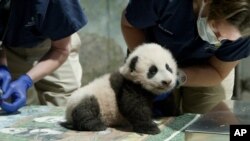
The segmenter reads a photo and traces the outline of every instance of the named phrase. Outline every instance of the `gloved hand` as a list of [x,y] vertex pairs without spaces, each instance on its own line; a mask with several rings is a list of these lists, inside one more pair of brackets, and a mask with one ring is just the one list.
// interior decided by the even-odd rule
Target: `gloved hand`
[[[1,108],[8,113],[12,113],[17,111],[20,108],[26,104],[26,94],[28,89],[32,86],[33,82],[31,78],[27,75],[26,74],[19,77],[19,78],[11,83],[10,83],[9,87],[5,93],[3,94],[2,98],[3,102],[2,100]],[[9,103],[5,101],[4,100],[6,100],[11,97],[12,103]]]
[[5,65],[0,65],[0,86],[3,92],[6,92],[7,89],[11,80],[11,76],[8,69]]

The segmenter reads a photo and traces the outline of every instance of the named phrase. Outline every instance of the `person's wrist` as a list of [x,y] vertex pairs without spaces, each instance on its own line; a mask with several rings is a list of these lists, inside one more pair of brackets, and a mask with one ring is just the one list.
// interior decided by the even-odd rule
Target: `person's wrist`
[[181,69],[178,69],[177,74],[177,86],[176,87],[178,88],[184,85],[187,81],[187,76],[185,72]]
[[8,67],[5,65],[1,64],[0,67],[1,69],[8,70]]
[[20,76],[19,79],[20,80],[24,82],[27,86],[27,89],[31,87],[33,85],[33,81],[29,75],[25,74],[24,74]]

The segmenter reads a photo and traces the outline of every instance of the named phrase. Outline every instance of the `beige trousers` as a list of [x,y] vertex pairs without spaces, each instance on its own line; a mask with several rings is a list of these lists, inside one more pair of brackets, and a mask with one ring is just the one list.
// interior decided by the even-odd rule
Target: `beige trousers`
[[[67,101],[67,97],[70,96],[73,91],[77,89],[81,86],[82,70],[79,60],[79,56],[78,54],[81,44],[80,38],[77,34],[73,34],[71,38],[71,52],[67,60],[55,71],[34,84],[28,91],[27,96],[28,94],[27,105],[33,104],[38,105],[46,105],[65,106]],[[51,40],[47,40],[32,48],[17,47],[19,48],[6,48],[6,53],[8,62],[8,66],[12,75],[13,79],[17,78],[21,75],[27,73],[37,62],[42,56],[47,53],[51,46]]]
[[181,111],[181,113],[205,113],[212,109],[215,106],[221,101],[227,99],[231,99],[232,95],[233,95],[234,77],[234,70],[230,72],[230,73],[223,81],[220,85],[212,87],[182,87],[174,92],[176,102],[179,107]]

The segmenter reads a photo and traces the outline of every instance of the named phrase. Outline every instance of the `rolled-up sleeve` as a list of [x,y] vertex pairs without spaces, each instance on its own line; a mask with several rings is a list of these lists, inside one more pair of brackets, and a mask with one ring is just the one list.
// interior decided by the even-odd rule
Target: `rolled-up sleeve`
[[155,9],[156,4],[154,0],[130,0],[125,10],[125,16],[130,24],[134,26],[134,27],[141,28],[145,28],[151,26],[155,24],[158,18],[156,8]]
[[231,41],[227,40],[223,42],[221,47],[217,50],[215,54],[217,58],[218,58],[224,61],[233,61],[240,60],[240,59],[248,57],[250,53],[250,39],[248,38],[239,38],[239,39],[235,41]]

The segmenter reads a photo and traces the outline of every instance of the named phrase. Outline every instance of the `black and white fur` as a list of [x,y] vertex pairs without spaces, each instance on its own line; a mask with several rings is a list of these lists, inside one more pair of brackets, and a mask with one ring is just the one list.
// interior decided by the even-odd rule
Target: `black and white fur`
[[169,51],[154,43],[144,44],[136,48],[128,57],[125,63],[121,66],[117,72],[108,74],[96,79],[92,82],[76,91],[72,95],[68,100],[66,112],[66,121],[72,125],[74,129],[82,131],[98,131],[105,130],[109,126],[119,125],[126,122],[131,124],[134,131],[140,133],[155,134],[161,132],[157,126],[152,120],[151,108],[152,100],[155,95],[159,95],[165,92],[172,90],[176,84],[177,65],[172,55]]

